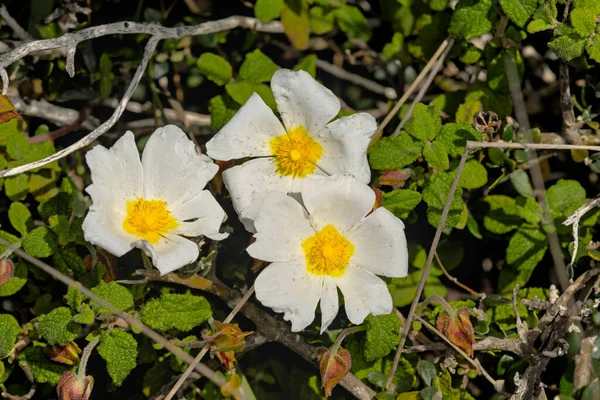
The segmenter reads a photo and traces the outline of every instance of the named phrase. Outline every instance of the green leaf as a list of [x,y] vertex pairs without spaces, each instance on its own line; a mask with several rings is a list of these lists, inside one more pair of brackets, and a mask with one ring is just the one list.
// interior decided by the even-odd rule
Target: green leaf
[[256,92],[263,100],[267,105],[273,109],[277,107],[275,101],[271,88],[265,84],[259,84],[240,81],[228,83],[226,86],[226,90],[233,100],[242,106],[249,99],[252,94]]
[[257,49],[252,52],[247,54],[240,68],[239,75],[239,79],[252,83],[261,83],[270,81],[273,75],[280,67],[276,64],[267,56],[263,52]]
[[386,60],[391,60],[395,58],[402,49],[404,45],[404,35],[399,32],[395,32],[390,43],[385,44],[383,49],[381,53]]
[[360,39],[365,41],[369,41],[372,35],[370,28],[369,28],[367,19],[362,13],[359,8],[352,6],[343,6],[334,10],[333,13],[337,24],[343,32],[345,32],[350,39]]
[[21,329],[18,322],[12,315],[8,314],[0,314],[0,358],[5,358],[9,354],[16,342]]
[[57,250],[58,244],[56,235],[50,228],[43,226],[35,229],[28,234],[23,241],[23,246],[25,251],[34,257],[43,258],[51,256]]
[[239,108],[239,105],[236,104],[227,96],[218,95],[210,99],[208,103],[208,109],[211,116],[211,127],[216,130],[220,130],[235,114]]
[[6,150],[10,158],[14,160],[19,160],[27,155],[30,149],[31,145],[24,136],[20,134],[12,135],[7,139]]
[[569,61],[579,56],[583,53],[586,44],[586,40],[575,34],[560,36],[558,38],[554,39],[548,43],[549,48],[555,52],[558,57],[563,59]]
[[255,16],[263,23],[267,23],[279,17],[280,16],[283,4],[283,0],[257,0],[254,8]]
[[514,270],[509,272],[507,268],[503,269],[499,281],[499,289],[503,292],[511,290],[517,284],[521,287],[526,285],[534,269],[544,256],[548,247],[546,235],[540,229],[537,225],[524,224],[518,229],[510,240],[506,253],[506,261]]
[[586,8],[576,8],[570,12],[570,17],[572,26],[579,35],[583,37],[587,37],[593,33],[596,27],[597,23],[597,14],[592,9]]
[[6,297],[11,296],[16,293],[25,285],[27,281],[28,271],[26,264],[24,262],[20,262],[20,263],[16,265],[14,273],[12,277],[4,284],[0,286],[0,297]]
[[29,175],[25,174],[20,174],[18,175],[9,177],[4,179],[5,193],[11,201],[20,201],[25,199],[29,190]]
[[[92,289],[93,292],[121,311],[125,311],[134,306],[134,301],[132,293],[125,287],[120,285],[113,281],[109,283],[101,281],[99,285]],[[99,305],[91,301],[91,306],[98,312],[104,314],[113,314],[110,310]]]
[[202,74],[212,81],[221,86],[228,82],[232,76],[232,68],[228,61],[218,55],[211,53],[203,53],[199,58],[196,65]]
[[287,4],[284,3],[281,15],[281,22],[284,26],[284,30],[289,40],[296,49],[304,49],[308,42],[310,35],[310,21],[307,7],[302,3],[299,9],[294,9]]
[[445,146],[441,144],[436,141],[432,142],[426,143],[423,150],[423,154],[427,162],[433,167],[439,171],[446,171],[449,167],[449,161]]
[[598,63],[600,63],[600,35],[594,35],[594,36],[588,39],[586,43],[586,50],[589,55],[592,59]]
[[522,196],[527,197],[534,198],[534,193],[533,188],[528,175],[524,170],[520,169],[516,169],[516,170],[512,172],[509,176],[512,184],[516,191]]
[[441,119],[437,110],[434,106],[428,107],[421,103],[418,103],[414,108],[412,116],[407,122],[404,128],[407,132],[416,138],[424,142],[433,140],[441,127]]
[[574,7],[577,8],[588,8],[594,11],[595,13],[600,14],[600,3],[596,0],[574,0]]
[[586,201],[586,194],[585,190],[578,181],[562,179],[548,189],[546,199],[553,217],[556,218],[561,216],[566,217],[570,215]]
[[387,193],[383,193],[382,197],[383,199],[383,206],[399,218],[402,219],[408,217],[409,213],[421,202],[422,196],[419,192],[407,189],[397,189]]
[[[475,159],[471,159],[465,163],[463,171],[459,180],[459,185],[464,188],[469,189],[474,189],[479,188],[485,185],[488,180],[488,176],[486,168],[478,161]],[[452,172],[453,176],[456,174],[456,170]]]
[[51,344],[58,344],[63,346],[72,341],[78,336],[81,331],[81,326],[73,322],[72,319],[71,310],[66,307],[58,307],[49,313],[39,317],[39,324],[38,331],[39,335]]
[[324,34],[333,30],[335,26],[335,13],[330,11],[326,11],[323,7],[318,6],[314,6],[309,9],[310,23],[310,27],[313,34],[320,35]]
[[62,375],[72,369],[69,366],[51,361],[43,352],[44,344],[34,342],[34,344],[26,347],[24,351],[19,354],[19,365],[23,366],[23,363],[27,363],[27,365],[31,371],[35,381],[39,383],[48,383],[53,386],[57,385]]
[[423,360],[419,360],[417,364],[417,369],[426,386],[431,386],[433,379],[437,376],[437,372],[435,366],[431,363],[427,361]]
[[203,296],[195,296],[189,293],[183,294],[164,294],[159,298],[148,301],[144,306],[141,313],[143,322],[147,324],[154,329],[161,331],[166,331],[172,329],[177,329],[181,331],[188,331],[192,329],[208,319],[212,315],[212,311],[208,302]]
[[366,339],[364,351],[364,356],[367,361],[372,361],[387,356],[398,345],[400,337],[399,332],[401,321],[393,311],[391,314],[374,316],[372,315],[367,316],[365,320],[366,334]]
[[303,70],[307,72],[314,78],[316,77],[316,63],[317,59],[318,59],[316,54],[310,54],[302,59],[293,69],[295,71]]
[[[427,183],[423,191],[423,200],[428,204],[427,213],[428,222],[435,227],[439,224],[442,212],[450,191],[451,186],[454,178],[450,173],[435,173]],[[462,188],[457,186],[445,224],[446,229],[453,227],[460,221],[460,216],[463,210],[462,195]]]
[[529,19],[534,13],[538,6],[538,0],[500,0],[500,4],[503,10],[508,17],[518,26],[522,28]]
[[523,221],[515,212],[516,203],[514,199],[510,197],[502,195],[491,195],[486,197],[482,200],[488,205],[489,210],[483,219],[484,227],[489,231],[496,234],[504,234],[513,230],[519,227]]
[[483,136],[469,125],[452,123],[448,123],[443,125],[435,141],[438,142],[445,146],[446,150],[449,155],[454,157],[462,155],[467,141],[481,141]]
[[62,215],[70,217],[72,213],[72,204],[73,202],[72,195],[64,192],[59,192],[57,195],[47,200],[40,203],[37,208],[40,215],[44,220],[48,220],[53,215]]
[[20,233],[22,237],[27,235],[27,232],[32,228],[33,224],[32,216],[28,208],[23,204],[19,202],[12,202],[8,211],[8,216],[11,223],[14,228]]
[[120,386],[128,375],[137,365],[136,361],[138,353],[137,348],[137,342],[129,333],[116,329],[102,333],[102,337],[97,349],[101,357],[106,361],[108,372],[112,379],[115,386]]
[[508,55],[515,60],[520,83],[524,73],[524,65],[521,53],[516,48],[512,48],[501,52],[488,63],[488,76],[487,83],[490,89],[495,93],[501,92],[499,93],[510,94],[508,79],[508,76],[506,72],[505,61],[505,57]]
[[56,269],[64,274],[73,275],[75,279],[79,279],[86,274],[87,270],[85,264],[83,260],[76,252],[61,248],[53,256],[53,264]]
[[402,132],[399,136],[383,138],[375,144],[369,153],[369,160],[372,168],[378,170],[390,170],[403,168],[416,160],[421,156],[423,145],[419,140],[415,139],[406,132]]
[[496,12],[491,0],[464,0],[457,4],[450,23],[449,34],[458,39],[463,39],[467,40],[473,37],[479,36],[492,30],[497,18]]
[[72,319],[73,319],[73,321],[79,324],[85,325],[92,324],[95,320],[95,314],[91,307],[86,303],[81,304],[81,308],[80,312],[74,315]]

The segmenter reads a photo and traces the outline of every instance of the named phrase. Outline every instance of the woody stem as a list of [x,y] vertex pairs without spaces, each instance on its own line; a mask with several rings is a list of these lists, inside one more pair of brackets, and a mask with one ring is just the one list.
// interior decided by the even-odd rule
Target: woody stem
[[100,340],[101,336],[96,336],[93,340],[88,343],[84,349],[79,366],[77,376],[78,380],[82,380],[85,378],[86,372],[87,363],[91,355],[92,351],[97,344]]
[[355,327],[347,328],[342,331],[338,336],[337,339],[333,345],[330,350],[332,355],[336,354],[340,347],[343,340],[349,335],[358,332],[367,330],[366,329],[366,327],[362,326],[357,326]]

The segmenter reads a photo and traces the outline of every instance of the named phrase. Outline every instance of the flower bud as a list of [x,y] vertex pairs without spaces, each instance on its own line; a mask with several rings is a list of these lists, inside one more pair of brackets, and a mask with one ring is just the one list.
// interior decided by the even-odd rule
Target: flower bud
[[202,339],[212,344],[211,345],[211,355],[216,356],[223,365],[230,371],[234,370],[235,358],[235,352],[239,352],[243,350],[245,346],[245,337],[254,332],[246,332],[242,331],[237,324],[233,324],[214,322],[213,325],[215,329],[214,333],[210,331],[206,331],[202,333]]
[[390,170],[381,175],[379,179],[379,184],[395,187],[404,187],[405,181],[409,179],[410,175],[406,171],[402,170]]
[[378,208],[382,206],[383,198],[381,189],[376,188],[371,189],[374,191],[375,195],[375,202],[371,212],[375,211]]
[[0,260],[0,287],[11,279],[14,273],[14,264],[10,259],[6,258]]
[[446,313],[439,315],[436,322],[437,328],[444,335],[454,344],[465,351],[465,352],[470,358],[473,354],[473,346],[475,343],[474,331],[469,316],[469,312],[467,307],[463,307],[458,312],[455,319],[453,319]]
[[332,354],[329,349],[323,348],[318,348],[318,356],[320,371],[322,382],[322,386],[325,391],[326,398],[330,396],[333,389],[350,370],[351,366],[351,356],[348,350],[344,349],[338,350],[336,354]]
[[69,365],[73,365],[78,364],[80,359],[79,355],[80,355],[82,351],[76,343],[72,341],[65,346],[61,346],[57,344],[53,345],[48,344],[44,347],[43,351],[45,355],[54,361],[64,364]]
[[59,400],[89,400],[92,391],[94,380],[92,376],[87,376],[83,378],[79,378],[73,371],[67,371],[60,379],[57,386],[57,392]]

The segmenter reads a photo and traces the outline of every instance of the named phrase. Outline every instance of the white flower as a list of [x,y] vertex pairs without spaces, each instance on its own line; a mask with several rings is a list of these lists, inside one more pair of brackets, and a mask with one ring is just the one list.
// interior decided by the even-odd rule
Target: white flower
[[256,298],[264,305],[284,314],[284,319],[292,321],[292,331],[301,331],[313,321],[316,307],[319,300],[322,315],[321,333],[329,326],[338,312],[338,287],[343,293],[347,317],[354,324],[361,324],[369,313],[376,315],[391,313],[392,299],[384,281],[376,276],[406,277],[408,267],[408,253],[403,223],[385,208],[378,208],[370,214],[375,200],[375,195],[371,188],[349,176],[335,175],[331,177],[310,177],[305,180],[301,192],[303,206],[293,198],[282,193],[272,192],[267,195],[255,221],[256,241],[248,247],[247,251],[253,258],[273,262],[255,279]]
[[227,170],[223,174],[224,182],[231,195],[234,207],[247,230],[254,231],[252,223],[256,216],[266,194],[270,191],[285,193],[300,193],[305,178],[312,175],[332,175],[336,173],[344,173],[352,175],[365,184],[370,181],[370,172],[366,152],[371,138],[377,127],[375,119],[369,114],[359,113],[330,122],[340,111],[340,102],[334,94],[305,72],[282,69],[274,73],[271,84],[277,107],[283,121],[283,125],[258,94],[254,93],[237,113],[207,144],[207,154],[215,160],[228,160],[249,157],[259,157]]
[[219,241],[228,235],[219,233],[220,224],[226,219],[226,214],[208,190],[203,190],[207,183],[218,172],[218,167],[205,155],[196,153],[194,145],[179,127],[168,125],[155,131],[145,146],[141,162],[132,131],[128,132],[109,149],[99,145],[86,154],[86,160],[91,170],[92,184],[86,188],[93,201],[83,224],[85,239],[102,247],[119,258],[136,246],[152,257],[153,263],[164,275],[196,260],[199,254],[197,244],[181,236],[195,237],[202,235]]

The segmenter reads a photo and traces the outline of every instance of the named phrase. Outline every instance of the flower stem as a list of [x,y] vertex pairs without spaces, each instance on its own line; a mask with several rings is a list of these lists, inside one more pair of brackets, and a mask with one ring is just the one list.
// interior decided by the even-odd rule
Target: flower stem
[[333,345],[330,350],[331,354],[336,354],[340,347],[343,340],[349,335],[358,332],[367,330],[365,326],[357,326],[355,327],[347,328],[342,331],[338,336],[337,339]]
[[83,380],[86,375],[86,371],[87,363],[95,346],[97,345],[100,340],[101,336],[97,336],[88,343],[84,349],[82,354],[77,376],[79,380]]

